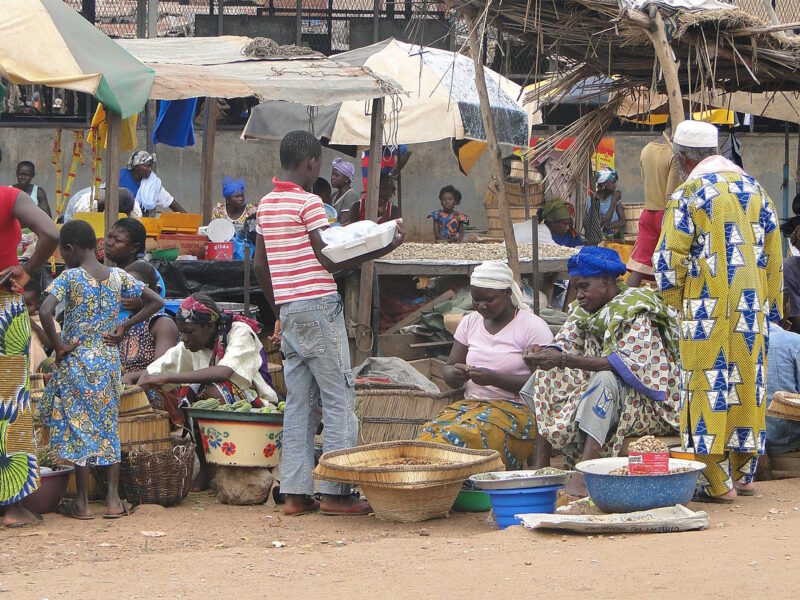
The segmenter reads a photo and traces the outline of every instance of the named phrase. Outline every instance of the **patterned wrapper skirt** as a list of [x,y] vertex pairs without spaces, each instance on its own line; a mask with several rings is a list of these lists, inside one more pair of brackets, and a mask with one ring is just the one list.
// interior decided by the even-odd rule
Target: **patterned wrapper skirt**
[[0,290],[0,506],[14,504],[29,495],[38,488],[39,481],[32,413],[29,391],[29,375],[28,358],[30,339],[30,321],[22,295]]

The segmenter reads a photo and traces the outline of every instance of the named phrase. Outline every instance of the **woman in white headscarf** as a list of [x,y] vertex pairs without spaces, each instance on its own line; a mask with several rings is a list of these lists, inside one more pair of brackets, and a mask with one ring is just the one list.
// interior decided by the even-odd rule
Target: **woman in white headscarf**
[[548,325],[532,312],[526,303],[509,267],[502,262],[485,262],[475,269],[470,280],[474,311],[463,318],[456,331],[454,344],[444,371],[445,381],[454,388],[465,386],[465,399],[447,407],[434,419],[422,427],[419,439],[469,448],[498,450],[508,469],[521,469],[533,452],[533,442],[536,432],[534,415],[520,398],[519,391],[530,377],[531,371],[522,358],[526,348],[533,345],[544,346],[554,339]]

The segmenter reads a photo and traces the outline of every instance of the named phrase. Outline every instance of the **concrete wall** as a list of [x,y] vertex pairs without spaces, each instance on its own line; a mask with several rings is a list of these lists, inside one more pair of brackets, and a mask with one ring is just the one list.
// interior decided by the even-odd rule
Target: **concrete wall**
[[[411,146],[414,155],[403,173],[403,214],[412,239],[432,239],[431,226],[426,216],[438,206],[438,191],[443,185],[452,184],[462,191],[464,197],[460,210],[469,215],[473,224],[478,227],[486,227],[486,218],[482,203],[489,180],[489,159],[483,155],[467,178],[460,173],[448,141]],[[239,130],[218,130],[213,174],[215,199],[222,200],[220,188],[223,175],[242,177],[246,180],[248,200],[254,203],[271,189],[271,179],[279,173],[278,142],[244,142],[239,139]],[[19,160],[32,160],[37,166],[36,182],[52,197],[55,191],[55,170],[51,162],[55,130],[44,128],[6,128],[0,128],[0,147],[3,153],[3,162],[0,166],[0,183],[15,183],[14,168]],[[181,150],[159,145],[156,150],[158,155],[158,173],[167,189],[190,210],[199,211],[201,202],[200,151],[201,132],[197,132],[198,145]],[[781,186],[784,149],[783,136],[779,134],[740,135],[746,170],[763,184],[775,201],[778,212],[782,215]],[[643,196],[638,164],[639,153],[652,136],[645,134],[616,135],[616,164],[625,201],[634,202],[641,201]],[[86,165],[79,170],[72,191],[88,186],[91,175],[89,149],[86,145],[87,157]],[[794,174],[797,157],[797,140],[794,136],[790,147],[790,200],[794,195]],[[337,153],[324,148],[322,175],[329,179],[328,166]],[[71,137],[66,131],[63,137],[65,161],[64,178],[69,166],[65,159],[71,156]],[[361,178],[357,175],[353,188],[361,191]],[[139,131],[140,147],[144,147],[144,132]],[[356,163],[360,174],[360,162],[350,157],[343,157]],[[127,155],[122,155],[122,165],[127,161]]]

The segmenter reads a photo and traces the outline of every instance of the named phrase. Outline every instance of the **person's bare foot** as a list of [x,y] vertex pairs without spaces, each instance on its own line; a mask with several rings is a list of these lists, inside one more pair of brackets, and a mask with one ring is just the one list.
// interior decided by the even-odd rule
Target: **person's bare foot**
[[320,503],[318,502],[312,497],[300,494],[288,494],[285,496],[284,511],[285,516],[298,516],[315,512],[320,509]]
[[208,465],[204,467],[201,467],[193,480],[191,491],[194,492],[202,492],[211,489],[212,485],[212,481],[216,473],[215,469]]
[[367,515],[371,513],[372,509],[368,502],[352,495],[332,495],[326,494],[321,497],[320,508],[323,514],[332,515]]
[[5,507],[5,512],[2,524],[7,527],[21,527],[39,522],[39,520],[35,514],[22,507],[19,503],[16,503]]
[[589,493],[585,483],[585,479],[583,473],[574,473],[564,488],[564,493],[575,498],[583,498],[589,496]]

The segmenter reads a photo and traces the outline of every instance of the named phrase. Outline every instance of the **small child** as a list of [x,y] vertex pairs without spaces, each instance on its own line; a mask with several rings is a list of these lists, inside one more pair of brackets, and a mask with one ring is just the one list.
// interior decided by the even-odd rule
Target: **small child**
[[451,185],[447,185],[440,190],[439,194],[439,198],[441,205],[441,210],[435,210],[429,216],[433,221],[433,229],[435,242],[459,243],[463,240],[464,234],[464,226],[469,223],[469,219],[467,215],[455,211],[454,207],[460,204],[462,197],[461,192]]
[[[59,248],[67,268],[48,288],[48,294],[40,310],[42,325],[56,353],[56,367],[40,404],[40,412],[50,431],[50,444],[59,457],[75,464],[76,476],[76,499],[59,507],[60,514],[80,520],[92,520],[94,515],[88,506],[89,463],[108,467],[108,487],[104,518],[115,519],[130,513],[132,507],[121,500],[118,493],[120,449],[117,427],[121,374],[119,355],[116,345],[108,336],[121,337],[136,324],[148,320],[165,304],[158,295],[121,269],[105,267],[96,259],[96,235],[91,226],[83,221],[71,221],[62,227]],[[139,312],[121,323],[117,323],[120,300],[122,298],[141,297],[144,304]],[[53,319],[58,302],[65,302],[64,324],[61,336],[57,333]]]
[[330,223],[333,224],[338,221],[338,214],[332,203],[332,188],[329,182],[325,179],[321,177],[318,177],[313,186],[312,193],[320,197],[323,202],[325,211]]
[[16,171],[17,183],[14,187],[30,195],[38,207],[45,212],[48,216],[52,216],[51,211],[45,191],[37,185],[31,183],[35,176],[35,166],[33,162],[29,161],[22,161],[18,163]]
[[41,305],[42,288],[37,280],[32,279],[25,286],[23,295],[28,311],[30,317],[31,331],[31,337],[29,361],[30,374],[38,373],[52,351],[53,348],[49,339],[41,327],[39,315],[39,309]]

